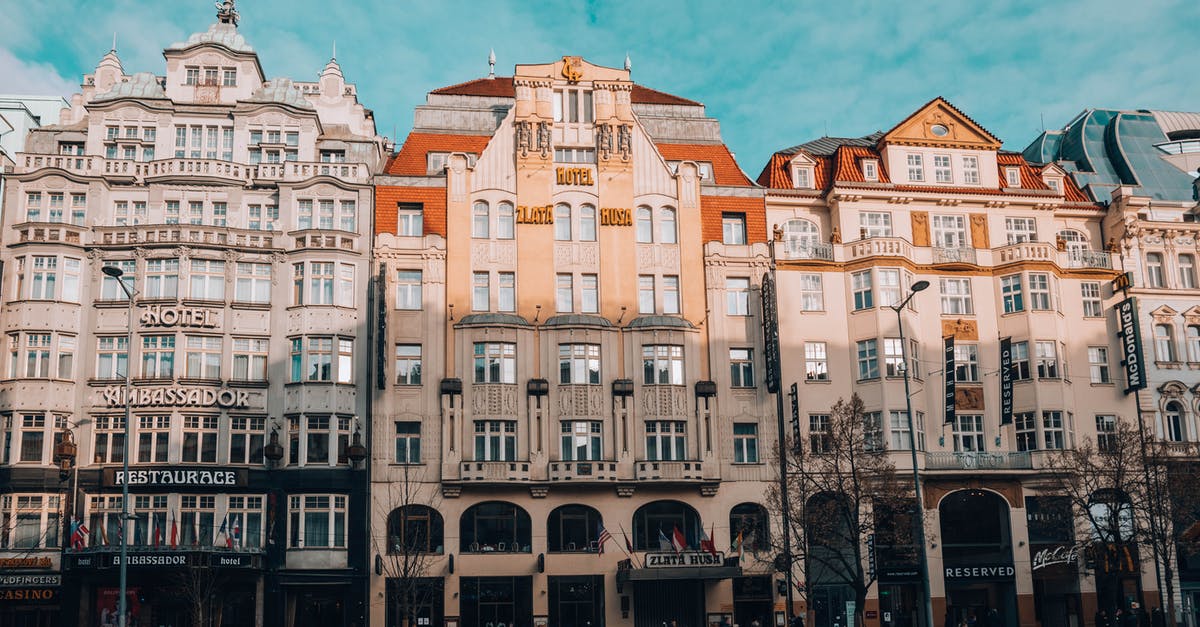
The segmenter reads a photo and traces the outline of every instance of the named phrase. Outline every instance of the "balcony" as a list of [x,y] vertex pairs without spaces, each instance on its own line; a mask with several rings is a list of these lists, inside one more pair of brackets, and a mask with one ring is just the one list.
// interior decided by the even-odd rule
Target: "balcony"
[[549,464],[549,479],[553,482],[605,482],[617,480],[616,463],[611,461],[556,461]]
[[88,227],[63,223],[44,223],[40,222],[34,223],[27,222],[13,227],[18,233],[18,242],[23,243],[62,243],[80,245],[83,240],[83,233],[87,231]]
[[1102,251],[1082,250],[1067,250],[1068,267],[1076,269],[1083,268],[1107,269],[1112,270],[1112,261],[1110,253]]
[[638,461],[635,465],[635,472],[637,481],[688,482],[699,482],[703,480],[702,463],[698,461]]
[[529,462],[485,461],[462,462],[461,482],[495,483],[528,482],[530,477]]
[[786,239],[775,243],[777,258],[781,260],[810,260],[833,261],[833,248],[831,244],[811,242],[797,239]]
[[197,177],[222,180],[234,184],[246,185],[276,182],[298,182],[318,176],[328,176],[352,183],[370,183],[371,171],[364,163],[333,163],[290,161],[275,163],[245,164],[221,160],[177,157],[144,162],[120,159],[111,159],[94,155],[65,155],[17,153],[15,173],[26,173],[45,168],[55,168],[79,175],[126,179],[140,185],[155,179]]
[[99,226],[94,228],[94,244],[101,245],[187,244],[198,244],[212,246],[244,247],[268,249],[275,248],[274,232],[198,225],[135,225],[133,226]]
[[357,247],[357,234],[345,232],[337,233],[332,233],[325,231],[304,231],[293,234],[295,238],[295,248],[315,248],[354,251]]
[[969,471],[984,470],[1028,470],[1033,468],[1032,459],[1029,452],[998,452],[994,453],[984,452],[942,453],[926,453],[925,470],[965,470]]
[[934,247],[932,257],[934,264],[955,264],[960,263],[976,265],[977,261],[976,249],[969,247],[958,247],[952,248]]
[[908,259],[913,259],[913,248],[911,244],[902,238],[890,237],[873,237],[848,243],[844,247],[847,257],[847,261],[873,257],[900,257]]
[[994,259],[997,265],[1028,261],[1043,261],[1057,263],[1057,250],[1054,245],[1038,242],[1023,242],[994,249]]
[[1200,456],[1200,442],[1172,441],[1158,441],[1157,446],[1158,450],[1166,456],[1173,457],[1195,457]]

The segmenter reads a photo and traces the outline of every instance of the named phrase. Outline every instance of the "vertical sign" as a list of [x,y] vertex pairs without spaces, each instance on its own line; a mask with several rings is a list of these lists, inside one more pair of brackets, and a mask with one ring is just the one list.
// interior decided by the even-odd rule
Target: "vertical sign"
[[868,561],[868,578],[873,580],[876,576],[876,568],[877,566],[875,540],[875,534],[869,534],[867,539]]
[[770,272],[764,274],[761,288],[762,308],[762,322],[764,333],[764,353],[766,369],[766,385],[768,393],[780,393],[780,347],[779,343],[777,309],[775,286]]
[[1138,312],[1135,298],[1129,297],[1117,304],[1116,308],[1118,328],[1122,351],[1122,360],[1127,380],[1126,394],[1147,388],[1143,358]]
[[955,421],[955,353],[954,336],[944,337],[944,423],[952,423]]
[[375,292],[374,297],[376,308],[376,362],[375,366],[377,388],[382,390],[387,388],[387,367],[388,355],[387,348],[388,340],[387,331],[386,272],[385,264],[380,264],[378,275],[375,281]]
[[1001,401],[1000,424],[1011,424],[1013,420],[1013,381],[1011,336],[1000,339],[1000,397]]
[[793,451],[798,453],[801,446],[801,438],[798,397],[798,386],[795,382],[790,385],[789,393],[791,404],[791,425],[793,440]]

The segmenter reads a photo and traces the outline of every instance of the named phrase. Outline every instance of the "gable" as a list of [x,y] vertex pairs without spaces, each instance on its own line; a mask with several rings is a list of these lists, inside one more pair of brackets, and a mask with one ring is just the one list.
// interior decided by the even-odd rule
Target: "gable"
[[926,104],[885,134],[879,141],[881,146],[892,144],[901,145],[972,149],[981,150],[999,150],[1001,141],[941,97],[938,97]]

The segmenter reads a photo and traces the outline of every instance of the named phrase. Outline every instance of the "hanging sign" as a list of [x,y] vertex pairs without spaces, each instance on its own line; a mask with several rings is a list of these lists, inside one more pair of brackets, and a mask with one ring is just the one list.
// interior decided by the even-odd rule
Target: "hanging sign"
[[1127,381],[1125,394],[1147,388],[1137,307],[1135,298],[1130,297],[1117,304],[1115,308],[1117,316],[1118,334],[1121,341],[1122,359]]
[[1011,424],[1013,420],[1013,411],[1014,407],[1011,336],[1000,339],[1000,386],[1001,414],[1000,425]]
[[944,337],[944,423],[951,423],[955,421],[955,347],[954,335]]

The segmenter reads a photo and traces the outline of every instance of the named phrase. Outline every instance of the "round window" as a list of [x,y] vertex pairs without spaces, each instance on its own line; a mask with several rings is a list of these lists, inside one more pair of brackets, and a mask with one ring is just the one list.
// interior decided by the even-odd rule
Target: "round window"
[[949,133],[949,129],[944,125],[940,124],[932,125],[930,129],[933,135],[941,137],[945,136]]

